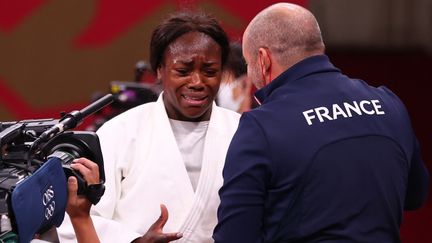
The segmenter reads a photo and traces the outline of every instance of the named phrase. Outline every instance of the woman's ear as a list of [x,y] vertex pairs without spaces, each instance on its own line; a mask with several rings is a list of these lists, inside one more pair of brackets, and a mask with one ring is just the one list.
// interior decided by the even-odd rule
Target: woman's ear
[[161,70],[162,66],[159,66],[157,69],[157,79],[160,80],[162,79],[162,73],[161,75],[162,71]]

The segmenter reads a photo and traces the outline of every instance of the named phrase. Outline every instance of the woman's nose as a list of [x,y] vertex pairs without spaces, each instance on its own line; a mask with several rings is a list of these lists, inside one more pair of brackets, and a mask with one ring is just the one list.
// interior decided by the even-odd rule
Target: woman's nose
[[204,81],[202,77],[199,73],[195,72],[194,72],[191,77],[191,81],[188,83],[188,87],[191,88],[198,89],[202,89],[204,86]]
[[194,72],[192,75],[191,80],[192,78],[192,83],[200,83],[202,82],[202,78],[200,74],[198,72]]

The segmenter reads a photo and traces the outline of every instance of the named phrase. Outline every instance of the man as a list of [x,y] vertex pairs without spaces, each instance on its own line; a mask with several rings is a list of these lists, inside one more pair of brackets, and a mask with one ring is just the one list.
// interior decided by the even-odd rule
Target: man
[[[76,242],[81,243],[85,242],[88,243],[98,243],[100,242],[95,230],[92,220],[89,213],[91,205],[91,202],[84,196],[78,194],[78,184],[77,179],[73,176],[68,177],[68,201],[66,211],[67,212],[76,235]],[[85,158],[80,158],[75,160],[71,165],[73,169],[78,171],[81,173],[88,184],[97,184],[100,182],[99,173],[99,169],[98,165]]]
[[399,230],[403,210],[418,208],[425,202],[428,189],[428,175],[420,156],[419,147],[404,105],[391,91],[384,87],[374,88],[359,80],[350,79],[333,66],[324,54],[324,46],[319,27],[314,17],[308,10],[293,4],[281,3],[269,7],[258,14],[247,27],[243,37],[243,53],[248,66],[248,76],[259,89],[255,96],[261,104],[257,109],[244,113],[229,148],[223,174],[224,184],[220,191],[221,204],[218,210],[218,224],[214,232],[215,242],[400,242]]

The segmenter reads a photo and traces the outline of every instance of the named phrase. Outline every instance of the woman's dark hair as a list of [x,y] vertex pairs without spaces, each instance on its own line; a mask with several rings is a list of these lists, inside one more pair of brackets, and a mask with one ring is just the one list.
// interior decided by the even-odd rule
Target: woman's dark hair
[[152,34],[150,45],[150,62],[153,72],[156,72],[163,60],[165,51],[166,48],[179,37],[190,32],[201,32],[211,37],[215,42],[219,44],[221,48],[222,66],[225,64],[230,50],[228,38],[225,32],[214,17],[210,15],[202,13],[186,12],[179,12],[171,16],[156,27]]

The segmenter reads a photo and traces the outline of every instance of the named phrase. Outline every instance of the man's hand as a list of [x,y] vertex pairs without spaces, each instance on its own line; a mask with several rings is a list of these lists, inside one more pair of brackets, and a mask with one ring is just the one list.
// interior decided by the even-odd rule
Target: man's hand
[[101,183],[100,182],[99,173],[99,168],[97,164],[85,158],[80,158],[73,160],[73,163],[71,164],[71,168],[75,170],[79,171],[84,178],[88,185]]
[[91,204],[85,196],[81,196],[77,195],[78,185],[77,180],[75,177],[71,176],[68,179],[68,201],[66,211],[70,217],[71,221],[83,219],[88,218],[90,217],[89,212],[90,210]]
[[168,219],[168,211],[165,205],[161,204],[160,206],[161,208],[161,212],[160,216],[156,221],[149,229],[145,235],[141,237],[134,240],[133,243],[164,243],[179,239],[182,237],[182,233],[163,233],[163,228],[166,223]]
[[[68,202],[66,211],[69,215],[72,221],[76,220],[80,220],[91,217],[89,215],[91,204],[87,198],[83,195],[77,195],[78,186],[77,179],[72,176],[68,178]],[[95,184],[99,183],[99,169],[97,164],[87,159],[83,158],[75,159],[71,166],[73,169],[79,171],[87,182],[87,184]]]
[[[77,195],[78,187],[78,183],[77,179],[73,176],[68,178],[68,201],[66,210],[71,220],[77,238],[77,242],[80,243],[86,242],[87,243],[98,243],[100,242],[96,233],[92,220],[90,216],[90,212],[91,204],[87,197],[83,195]],[[70,166],[81,173],[88,184],[94,184],[99,183],[99,169],[97,164],[87,159],[83,158],[80,158],[73,161],[75,162]]]

